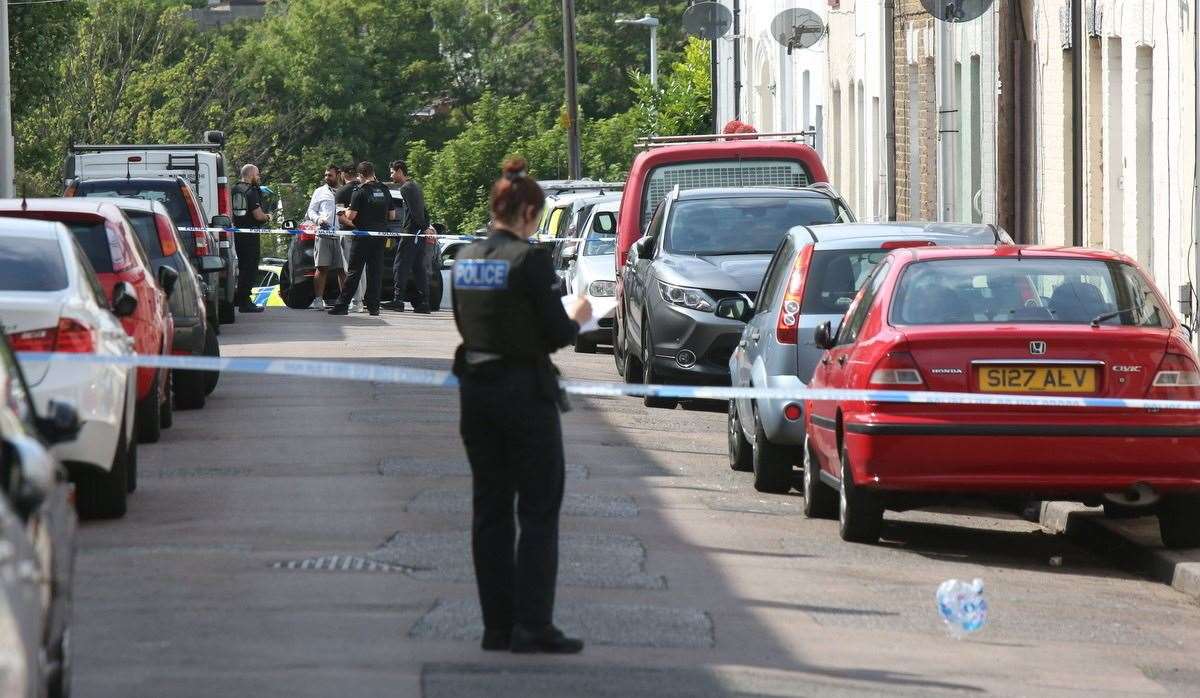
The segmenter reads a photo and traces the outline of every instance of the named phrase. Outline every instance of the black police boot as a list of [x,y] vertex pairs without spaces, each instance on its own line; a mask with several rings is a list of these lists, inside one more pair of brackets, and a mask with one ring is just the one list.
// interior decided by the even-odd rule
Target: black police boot
[[507,651],[511,649],[512,632],[510,629],[498,630],[485,629],[481,645],[482,649],[486,651]]
[[326,312],[330,315],[339,316],[344,316],[349,314],[349,307],[345,305],[335,305]]
[[404,304],[402,301],[390,300],[386,300],[381,303],[381,307],[391,310],[394,310],[400,312],[404,312]]
[[559,629],[552,625],[531,629],[517,624],[512,631],[511,652],[517,653],[574,654],[581,652],[585,645],[581,640],[566,637]]
[[429,306],[425,305],[426,306],[414,306],[414,312],[418,314],[431,314],[431,310],[430,310]]

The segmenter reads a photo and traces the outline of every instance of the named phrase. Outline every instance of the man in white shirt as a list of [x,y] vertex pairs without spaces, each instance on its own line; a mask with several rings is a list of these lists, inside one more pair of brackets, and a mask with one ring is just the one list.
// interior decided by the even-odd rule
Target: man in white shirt
[[[332,234],[318,235],[314,245],[316,273],[314,282],[315,298],[310,308],[323,310],[327,308],[324,299],[324,295],[330,271],[336,272],[340,289],[344,286],[346,279],[345,262],[342,245],[338,237]],[[341,184],[341,169],[334,165],[330,165],[325,169],[324,184],[314,191],[305,218],[316,225],[322,232],[329,231],[336,233],[338,226],[338,219],[336,205],[336,190]]]

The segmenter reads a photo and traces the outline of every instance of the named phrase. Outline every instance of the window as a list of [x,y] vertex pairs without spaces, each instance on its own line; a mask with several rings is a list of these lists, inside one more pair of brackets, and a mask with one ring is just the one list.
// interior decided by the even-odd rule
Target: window
[[172,182],[165,182],[161,185],[133,184],[127,187],[114,186],[110,184],[100,184],[89,185],[86,181],[79,186],[77,195],[81,197],[96,198],[133,198],[163,203],[176,227],[191,227],[193,222],[186,203],[178,185]]
[[1137,269],[1127,264],[1083,259],[976,259],[930,260],[913,264],[905,271],[896,293],[891,321],[899,325],[1034,323],[1089,324],[1096,321],[1106,325],[1169,328],[1173,322],[1154,289]]
[[858,338],[885,278],[890,265],[885,263],[875,267],[871,273],[864,282],[864,288],[851,308],[847,317],[838,332],[837,345],[845,345],[854,343]]
[[676,203],[671,213],[666,244],[667,250],[679,254],[706,255],[741,254],[771,254],[792,227],[836,222],[839,209],[832,200],[824,197],[776,197],[732,197],[681,201]]
[[31,292],[46,292],[62,290],[68,287],[68,279],[60,244],[57,238],[21,237],[0,237],[0,291]]
[[783,285],[787,283],[792,271],[796,254],[796,247],[791,236],[786,235],[764,276],[763,282],[757,297],[756,314],[760,314],[774,306],[775,299]]
[[[116,269],[115,259],[124,262],[124,256],[118,242],[110,239],[104,222],[69,221],[66,224],[84,252],[94,270],[99,273],[113,273]],[[121,264],[122,268],[127,265]]]
[[557,237],[563,220],[565,209],[561,208],[556,208],[551,213],[547,229],[547,233],[553,237]]
[[146,252],[152,257],[159,258],[164,256],[160,240],[158,236],[157,226],[153,213],[133,210],[126,210],[125,212]]
[[78,266],[77,270],[83,282],[81,288],[84,294],[92,296],[94,301],[101,307],[106,309],[110,307],[109,300],[86,255],[77,242],[73,241]]
[[887,256],[888,250],[874,248],[853,250],[820,250],[815,252],[809,266],[808,277],[802,302],[802,313],[816,315],[843,315],[852,303],[859,289],[878,263]]
[[801,162],[786,160],[752,160],[748,159],[693,162],[661,166],[652,170],[646,182],[642,205],[643,225],[648,221],[655,207],[677,186],[682,190],[705,188],[769,186],[788,187],[803,187],[811,183],[811,175]]

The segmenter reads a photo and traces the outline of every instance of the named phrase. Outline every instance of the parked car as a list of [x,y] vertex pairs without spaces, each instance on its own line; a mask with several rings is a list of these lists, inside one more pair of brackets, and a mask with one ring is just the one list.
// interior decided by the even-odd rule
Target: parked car
[[[173,268],[162,266],[155,275],[148,256],[126,215],[115,204],[79,199],[0,199],[0,216],[63,222],[78,242],[102,284],[99,296],[110,299],[128,335],[133,338],[135,351],[143,355],[170,355],[173,350],[173,322],[166,299],[180,278]],[[137,369],[138,380],[136,428],[139,442],[146,443],[158,442],[162,430],[173,423],[172,376],[170,370],[142,367]]]
[[[648,227],[647,235],[636,243],[618,277],[626,293],[616,301],[624,322],[618,325],[619,366],[626,381],[651,383],[724,384],[729,382],[728,361],[742,333],[743,323],[716,314],[722,302],[740,299],[752,304],[767,266],[779,243],[792,227],[852,220],[842,201],[823,189],[742,188],[674,191],[661,202]],[[674,407],[676,400],[646,396],[646,406]]]
[[613,337],[613,321],[615,313],[615,273],[613,262],[616,244],[616,223],[619,197],[593,204],[581,228],[581,241],[563,244],[557,255],[567,266],[562,272],[565,294],[586,296],[591,304],[593,315],[598,321],[599,329],[577,337],[574,350],[579,353],[594,353],[598,344],[611,344]]
[[[155,276],[165,265],[179,274],[179,280],[168,300],[174,325],[173,350],[174,355],[216,357],[220,355],[215,325],[208,316],[202,283],[197,272],[187,258],[178,232],[165,207],[159,202],[141,199],[108,199],[126,214],[150,259]],[[208,395],[215,390],[220,375],[216,372],[178,370],[173,372],[175,406],[182,409],[198,409],[204,406]],[[218,271],[224,268],[224,262],[218,256],[208,255],[200,259],[201,271]]]
[[251,297],[253,302],[260,307],[287,307],[282,299],[279,291],[280,285],[279,280],[282,267],[282,262],[259,264],[260,276],[255,285],[251,290]]
[[[233,302],[237,277],[237,256],[228,233],[216,234],[206,229],[208,219],[191,187],[183,177],[139,177],[141,178],[80,180],[71,183],[63,195],[67,197],[143,199],[163,203],[176,227],[191,229],[182,238],[194,267],[203,274],[206,285],[206,305],[212,326],[219,331],[220,324],[230,324],[236,320]],[[232,221],[226,214],[213,216],[210,222],[213,227],[232,227]],[[212,270],[213,265],[204,258],[218,255],[224,264],[220,269]]]
[[[110,357],[133,357],[134,342],[113,314],[128,315],[136,303],[136,290],[127,282],[115,283],[112,305],[80,245],[63,224],[0,218],[0,319],[15,352],[87,353]],[[129,366],[25,360],[24,377],[39,411],[48,415],[57,401],[77,406],[81,426],[75,438],[54,445],[55,456],[64,464],[77,485],[76,500],[80,513],[86,517],[113,517],[125,514],[127,494],[136,483],[137,443],[135,428],[137,399],[137,369]]]
[[[891,252],[868,277],[835,335],[830,322],[817,326],[813,340],[825,353],[812,377],[812,388],[1177,400],[1200,400],[1200,370],[1195,353],[1165,299],[1135,262],[1115,253],[1095,250],[1001,246],[993,248],[912,248]],[[842,539],[868,543],[879,539],[885,508],[910,509],[960,495],[1069,500],[1098,505],[1111,498],[1157,514],[1163,542],[1168,548],[1200,547],[1200,444],[1197,411],[1061,407],[1033,407],[812,400],[807,403],[805,510],[809,516],[839,515]]]
[[634,159],[623,193],[618,222],[617,250],[614,259],[617,275],[614,356],[619,372],[623,372],[625,359],[623,340],[626,320],[623,276],[620,272],[635,241],[645,236],[653,214],[662,200],[676,188],[682,191],[699,188],[746,186],[782,187],[805,187],[829,182],[827,173],[816,150],[806,143],[765,134],[756,134],[752,137],[730,136],[692,137],[650,139],[639,144],[644,149]]
[[[771,261],[753,305],[733,303],[723,309],[731,318],[748,322],[728,363],[734,388],[801,389],[806,386],[823,353],[812,341],[813,331],[822,322],[838,324],[867,276],[891,250],[908,247],[1013,244],[1010,236],[996,226],[931,223],[851,224],[794,227],[784,238]],[[799,401],[775,399],[730,400],[728,413],[729,459],[732,469],[753,472],[756,490],[767,492],[786,492],[791,488],[794,465],[802,464],[805,433],[802,406]]]
[[73,438],[79,427],[78,414],[69,403],[53,402],[43,418],[35,410],[20,368],[5,340],[0,336],[0,435],[0,545],[7,551],[0,559],[0,665],[0,695],[36,698],[67,696],[70,684],[70,623],[74,569],[76,519],[72,510],[66,473],[46,445]]

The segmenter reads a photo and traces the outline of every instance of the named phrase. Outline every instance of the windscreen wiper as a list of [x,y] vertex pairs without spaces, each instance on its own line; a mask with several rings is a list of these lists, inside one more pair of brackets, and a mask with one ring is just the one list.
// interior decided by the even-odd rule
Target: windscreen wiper
[[1138,308],[1127,308],[1096,316],[1091,322],[1091,326],[1094,328],[1098,328],[1102,322],[1112,319],[1124,314],[1134,312]]

